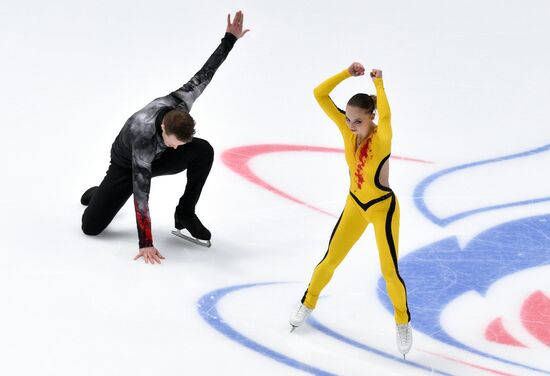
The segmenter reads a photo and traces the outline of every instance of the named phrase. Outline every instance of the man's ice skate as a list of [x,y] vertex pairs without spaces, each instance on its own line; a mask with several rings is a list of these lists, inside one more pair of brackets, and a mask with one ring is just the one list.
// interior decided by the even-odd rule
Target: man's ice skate
[[291,326],[291,332],[292,332],[298,327],[302,325],[310,315],[312,313],[312,309],[309,308],[302,304],[297,308],[297,310],[290,315],[289,322]]
[[[171,232],[174,235],[198,245],[205,247],[210,247],[211,245],[210,238],[211,240],[211,234],[209,230],[203,225],[195,214],[187,217],[181,218],[175,213],[175,225],[176,229]],[[181,232],[185,229],[190,235]]]
[[396,324],[396,338],[398,351],[403,355],[404,359],[406,354],[410,351],[412,344],[412,331],[411,327],[409,323],[405,324]]

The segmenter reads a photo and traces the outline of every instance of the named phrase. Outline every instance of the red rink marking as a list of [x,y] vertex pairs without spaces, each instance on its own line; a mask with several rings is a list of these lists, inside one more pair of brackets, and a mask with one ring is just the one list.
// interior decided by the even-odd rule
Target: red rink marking
[[[229,149],[223,152],[221,157],[223,162],[228,168],[247,180],[279,196],[331,217],[337,217],[334,215],[307,203],[275,187],[261,178],[249,167],[249,161],[256,157],[265,154],[281,152],[316,152],[343,153],[343,149],[311,146],[305,145],[267,144],[254,145],[242,146]],[[507,376],[514,376],[511,374],[481,366],[451,357],[444,355],[424,350],[419,350],[425,353],[474,368],[498,375]],[[392,156],[390,159],[427,164],[433,164],[433,162],[412,158],[400,156]]]
[[546,345],[550,347],[550,299],[541,291],[537,291],[528,297],[523,304],[521,312],[521,319],[524,326],[530,334]]
[[[283,152],[314,152],[343,153],[343,149],[324,147],[320,147],[304,145],[270,144],[260,144],[258,145],[251,145],[232,148],[225,151],[221,156],[222,160],[227,167],[245,179],[281,197],[326,215],[333,217],[338,217],[333,214],[305,202],[277,188],[261,178],[250,168],[249,164],[250,160],[258,156],[265,154]],[[434,162],[425,161],[418,159],[396,156],[391,159],[429,164]]]
[[519,347],[526,347],[526,346],[514,338],[507,330],[504,326],[502,322],[502,317],[499,317],[491,322],[486,329],[485,333],[485,337],[488,341],[496,343],[501,344]]
[[444,359],[451,361],[471,367],[477,369],[489,372],[495,374],[505,376],[514,376],[514,375],[496,370],[481,366],[475,365],[475,364],[464,361],[457,359],[444,355],[424,350],[419,350],[421,351],[428,354],[443,358]]

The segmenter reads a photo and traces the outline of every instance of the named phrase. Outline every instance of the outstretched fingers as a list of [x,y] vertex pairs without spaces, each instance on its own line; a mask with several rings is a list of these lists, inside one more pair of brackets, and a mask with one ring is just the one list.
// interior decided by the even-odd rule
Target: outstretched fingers
[[249,29],[243,30],[244,15],[241,11],[237,11],[234,16],[232,21],[230,16],[232,15],[228,14],[226,32],[228,32],[232,34],[239,39],[240,38],[245,35],[248,31],[251,31]]
[[163,257],[156,249],[154,251],[146,250],[145,251],[141,251],[134,257],[134,261],[139,259],[139,258],[143,257],[145,263],[148,264],[161,264],[161,260],[165,259],[164,255]]

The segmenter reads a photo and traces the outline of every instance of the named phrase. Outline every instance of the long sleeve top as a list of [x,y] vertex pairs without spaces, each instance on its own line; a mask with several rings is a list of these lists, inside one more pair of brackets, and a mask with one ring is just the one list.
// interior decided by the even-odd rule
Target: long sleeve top
[[113,143],[111,150],[111,163],[127,168],[131,168],[132,174],[132,184],[139,242],[140,248],[153,246],[153,242],[148,202],[152,175],[152,162],[160,157],[167,147],[164,143],[160,126],[164,116],[169,110],[178,109],[189,113],[195,100],[199,97],[211,80],[217,70],[224,61],[238,39],[232,34],[227,32],[219,45],[203,66],[190,80],[177,90],[165,96],[155,99],[128,119]]
[[345,112],[336,106],[328,94],[341,82],[352,76],[347,69],[326,80],[314,89],[314,96],[323,110],[337,126],[343,137],[345,152],[345,158],[349,169],[350,179],[350,191],[364,203],[379,198],[388,193],[390,189],[381,185],[379,181],[379,176],[384,162],[389,158],[391,151],[392,130],[391,125],[391,114],[384,88],[382,79],[377,77],[374,81],[377,95],[378,125],[370,135],[356,148],[357,136],[347,126]]

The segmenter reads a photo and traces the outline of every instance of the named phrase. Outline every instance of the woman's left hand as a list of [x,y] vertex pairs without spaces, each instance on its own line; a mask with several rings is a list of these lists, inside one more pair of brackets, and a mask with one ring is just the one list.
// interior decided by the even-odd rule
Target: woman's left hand
[[376,69],[372,69],[372,71],[370,73],[371,78],[374,80],[376,78],[382,78],[382,70]]

